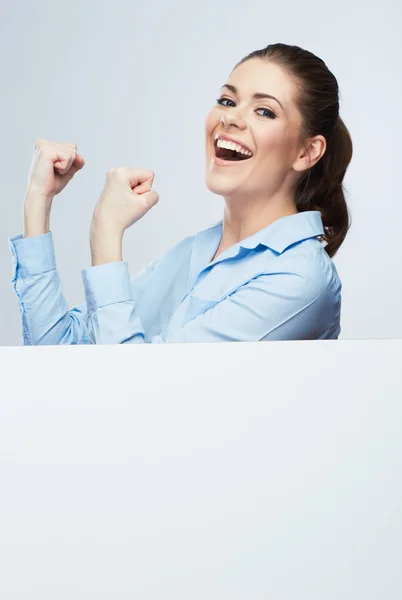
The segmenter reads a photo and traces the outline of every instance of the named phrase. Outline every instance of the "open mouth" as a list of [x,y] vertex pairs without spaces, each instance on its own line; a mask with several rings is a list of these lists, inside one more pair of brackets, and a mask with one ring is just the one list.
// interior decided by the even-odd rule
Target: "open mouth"
[[253,153],[247,150],[242,148],[238,145],[219,138],[214,141],[215,156],[220,159],[227,161],[243,161],[252,158]]

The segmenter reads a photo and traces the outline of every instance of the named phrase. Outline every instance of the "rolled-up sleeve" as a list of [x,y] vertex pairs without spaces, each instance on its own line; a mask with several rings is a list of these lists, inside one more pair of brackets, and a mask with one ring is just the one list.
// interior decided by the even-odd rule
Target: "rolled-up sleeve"
[[9,243],[13,259],[13,272],[12,283],[17,297],[22,323],[22,341],[25,345],[87,344],[88,340],[86,322],[86,305],[77,306],[69,311],[68,306],[63,294],[60,278],[57,272],[52,232],[33,237],[25,238],[21,235],[10,238]]
[[41,274],[54,270],[56,268],[56,264],[53,240],[51,232],[45,234],[28,238],[23,238],[22,234],[10,238],[9,243],[13,259],[13,281],[23,278]]
[[[144,342],[144,331],[140,318],[136,316],[133,295],[133,286],[126,262],[114,262],[88,268],[81,272],[85,293],[86,302],[88,310],[88,333],[91,344],[117,344],[131,341]],[[148,267],[143,273],[151,272],[152,268]]]

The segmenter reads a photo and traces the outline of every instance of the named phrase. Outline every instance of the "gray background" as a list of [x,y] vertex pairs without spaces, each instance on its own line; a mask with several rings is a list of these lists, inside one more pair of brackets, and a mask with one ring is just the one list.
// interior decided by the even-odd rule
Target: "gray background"
[[172,1],[55,2],[45,1],[2,3],[0,33],[2,143],[0,147],[1,176],[0,181],[0,345],[19,345],[21,338],[19,313],[11,283],[12,265],[7,238],[22,232],[22,208],[34,143],[38,137],[77,143],[87,166],[55,201],[51,223],[65,294],[71,306],[84,301],[80,270],[89,266],[88,230],[93,208],[102,190],[107,169],[119,166],[136,166],[155,170],[155,189],[161,194],[156,208],[125,234],[124,256],[133,274],[182,238],[203,229],[221,217],[222,199],[206,190],[204,179],[204,119],[235,63],[250,51],[277,41],[300,45],[322,57],[338,79],[341,92],[341,115],[350,130],[354,144],[354,157],[345,180],[353,222],[352,228],[335,261],[343,283],[342,339],[402,337],[401,216],[400,184],[401,92],[402,43],[400,34],[401,4],[396,2],[304,1]]

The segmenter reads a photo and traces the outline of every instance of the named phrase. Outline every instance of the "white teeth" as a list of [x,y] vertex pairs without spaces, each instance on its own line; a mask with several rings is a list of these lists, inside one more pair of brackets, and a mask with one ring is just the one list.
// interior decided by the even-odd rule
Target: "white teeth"
[[218,147],[236,151],[247,156],[252,156],[252,153],[241,146],[233,142],[232,142],[222,139],[219,138],[217,142]]

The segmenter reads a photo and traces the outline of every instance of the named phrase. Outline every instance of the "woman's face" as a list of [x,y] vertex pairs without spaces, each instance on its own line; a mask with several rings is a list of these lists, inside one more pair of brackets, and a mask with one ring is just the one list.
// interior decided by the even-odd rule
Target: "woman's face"
[[[209,190],[228,199],[262,199],[286,192],[292,188],[298,173],[293,169],[301,150],[299,140],[301,121],[300,114],[293,101],[296,94],[296,87],[289,75],[275,64],[258,58],[249,60],[235,68],[222,90],[217,103],[208,114],[205,124],[206,144],[206,183]],[[253,155],[243,160],[223,161],[216,156],[226,156],[225,149],[216,148],[215,139],[219,134],[246,146]],[[266,95],[276,97],[262,97]],[[220,146],[226,142],[219,142]]]

